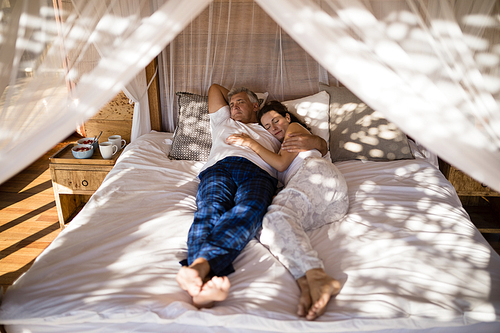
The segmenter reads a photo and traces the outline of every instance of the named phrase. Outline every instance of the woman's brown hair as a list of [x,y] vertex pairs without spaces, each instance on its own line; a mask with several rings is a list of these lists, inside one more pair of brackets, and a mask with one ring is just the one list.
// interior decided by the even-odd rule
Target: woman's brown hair
[[264,106],[261,108],[257,114],[257,118],[258,118],[260,124],[262,125],[261,119],[263,115],[271,111],[275,111],[281,115],[281,116],[286,117],[286,114],[289,114],[291,121],[292,122],[296,122],[300,124],[308,130],[310,131],[310,128],[304,123],[298,119],[295,115],[288,111],[287,107],[280,102],[275,100],[267,102],[266,102]]

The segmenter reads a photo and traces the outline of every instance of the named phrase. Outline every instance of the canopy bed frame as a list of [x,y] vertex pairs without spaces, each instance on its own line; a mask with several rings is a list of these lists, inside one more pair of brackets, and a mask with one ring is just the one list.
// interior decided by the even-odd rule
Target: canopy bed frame
[[[112,32],[126,38],[123,44],[113,45],[115,35],[104,33],[94,40],[102,58],[92,70],[71,71],[63,78],[77,78],[76,99],[68,106],[67,99],[56,105],[68,113],[66,122],[74,126],[76,120],[88,119],[104,103],[124,87],[137,101],[134,107],[149,104],[148,121],[123,151],[109,173],[81,211],[36,260],[30,269],[5,292],[0,309],[0,322],[8,332],[314,332],[441,333],[496,332],[500,331],[500,256],[491,248],[465,212],[454,188],[438,169],[437,156],[419,143],[434,142],[438,151],[455,157],[462,146],[449,144],[458,132],[467,156],[485,156],[484,176],[496,189],[499,176],[493,177],[497,159],[495,135],[477,135],[482,130],[495,133],[496,117],[469,133],[452,126],[447,132],[446,121],[421,124],[432,113],[423,106],[443,107],[444,112],[432,116],[451,122],[459,107],[434,91],[430,77],[395,86],[407,72],[398,61],[385,68],[371,62],[394,50],[392,42],[378,44],[379,30],[367,30],[366,45],[375,37],[373,54],[351,40],[367,22],[352,21],[352,15],[366,14],[363,18],[375,18],[388,1],[376,1],[372,17],[362,2],[324,0],[324,10],[313,1],[215,1],[198,21],[189,15],[203,11],[185,1],[162,1],[151,15],[148,1],[135,11],[136,1],[117,9],[104,1],[76,1],[82,17],[94,19],[98,10],[103,20],[95,19],[95,30],[99,32],[115,23],[124,29]],[[188,294],[180,288],[174,279],[186,254],[186,237],[196,209],[197,178],[211,145],[206,94],[210,82],[230,87],[246,84],[263,99],[278,99],[329,143],[329,157],[347,179],[350,208],[345,218],[310,232],[311,242],[324,262],[327,273],[342,282],[342,290],[328,305],[325,314],[313,322],[296,316],[299,291],[293,278],[259,241],[253,239],[234,262],[229,298],[208,309],[196,310]],[[236,10],[230,16],[238,29],[242,5],[267,15],[260,24],[247,23],[258,32],[250,41],[272,46],[240,63],[217,63],[225,60],[198,46],[201,39],[216,44],[226,34],[227,2]],[[400,15],[384,15],[378,27],[400,22],[425,31],[427,20],[408,19],[407,10]],[[234,33],[236,40],[227,50],[227,59],[234,59],[241,50],[241,35]],[[328,37],[325,44],[299,38],[303,31],[314,31],[315,38]],[[415,12],[428,14],[425,1],[404,1],[416,7]],[[389,70],[403,70],[394,82],[385,80]],[[414,125],[421,128],[416,143],[404,134],[416,131]],[[470,171],[481,162],[473,157],[469,164],[458,158]],[[216,32],[212,39],[206,36],[205,22]],[[128,84],[137,73],[143,73],[146,66],[146,77],[135,77],[138,83]],[[353,28],[332,24],[343,20],[354,24]],[[338,73],[348,89],[339,85],[332,73]],[[149,103],[144,103],[144,93],[150,82]],[[77,37],[95,36],[77,29]],[[63,135],[63,131],[51,135],[47,143]],[[197,5],[207,5],[210,1],[196,0]],[[412,98],[408,86],[416,89]],[[177,55],[182,63],[171,62]],[[169,44],[180,31],[177,42]],[[366,63],[355,62],[365,56]],[[443,88],[450,88],[443,79]]]

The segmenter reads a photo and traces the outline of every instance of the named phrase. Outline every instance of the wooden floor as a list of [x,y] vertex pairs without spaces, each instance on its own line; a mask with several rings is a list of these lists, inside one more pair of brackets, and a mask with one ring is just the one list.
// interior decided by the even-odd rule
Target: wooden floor
[[[0,185],[0,283],[4,291],[24,272],[29,268],[35,259],[51,242],[60,232],[59,224],[49,170],[49,157],[70,142],[74,142],[81,137],[76,133],[48,151],[45,155],[21,172],[4,183]],[[473,221],[487,219],[486,222],[493,223],[498,226],[498,214],[485,216],[477,211],[469,211]],[[485,233],[486,238],[498,253],[500,250],[499,234],[489,232]]]
[[60,230],[49,168],[49,157],[70,142],[77,140],[82,137],[75,133],[49,151],[27,168],[7,181],[0,185],[0,285],[5,293],[6,288],[10,285],[23,273],[29,268],[35,259],[51,242],[59,234]]

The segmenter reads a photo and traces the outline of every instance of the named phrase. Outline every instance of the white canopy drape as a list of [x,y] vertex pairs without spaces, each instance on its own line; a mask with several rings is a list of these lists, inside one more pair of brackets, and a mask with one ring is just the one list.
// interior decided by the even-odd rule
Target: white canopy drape
[[[306,9],[303,1],[270,1],[256,0],[271,16],[331,73],[368,104],[380,111],[403,130],[443,158],[477,179],[500,190],[500,112],[498,63],[499,59],[498,17],[487,20],[496,1],[479,1],[473,7],[471,1],[430,1],[426,7],[423,1],[374,1],[371,12],[361,1],[325,1],[328,6],[326,12],[310,0]],[[489,40],[476,34],[484,32],[485,28],[494,29],[497,36]],[[495,75],[482,74],[480,70],[496,66]],[[462,22],[468,33],[462,30],[456,16],[462,17]],[[452,4],[456,4],[460,15],[455,15]],[[474,11],[464,16],[463,10]]]
[[[494,0],[369,0],[255,0],[249,12],[230,11],[242,1],[176,0],[131,0],[125,1],[81,0],[27,1],[2,1],[0,52],[0,87],[2,94],[0,117],[0,183],[28,165],[74,130],[75,126],[93,115],[141,72],[147,64],[169,44],[168,52],[159,58],[165,63],[183,57],[183,66],[170,65],[162,74],[165,99],[163,106],[175,122],[174,93],[180,88],[203,94],[213,81],[229,86],[245,84],[255,90],[264,89],[279,99],[293,96],[296,84],[309,84],[311,93],[315,89],[314,82],[325,81],[327,71],[374,108],[379,110],[408,134],[454,165],[500,192],[500,84],[499,3]],[[230,42],[222,35],[247,35],[231,23],[241,19],[256,20],[250,31],[251,39]],[[180,54],[180,38],[193,37],[187,44],[195,52],[194,41],[204,50],[205,57],[186,61],[187,54]],[[311,56],[303,56],[302,76],[296,78],[297,68],[287,68],[297,46],[291,38]],[[207,7],[209,20],[207,34],[193,34],[183,28],[196,29],[194,19]],[[266,42],[260,53],[247,53],[261,43],[259,29],[276,32],[276,39]],[[192,70],[202,70],[206,79],[201,82],[188,82]],[[277,23],[261,26],[258,15],[262,10]],[[242,69],[253,74],[254,81],[240,82]],[[239,61],[248,54],[255,54],[251,62]],[[163,124],[171,130],[174,122]]]
[[[129,5],[128,1],[77,0],[67,1],[43,1],[19,0],[2,12],[2,34],[0,54],[1,68],[0,87],[9,86],[2,93],[0,120],[0,183],[20,171],[74,131],[76,126],[94,115],[106,102],[110,100],[128,83],[195,17],[209,4],[209,0],[165,1],[159,9],[151,13],[149,1],[136,1],[142,10],[131,14],[121,8]],[[10,50],[15,45],[12,58],[6,50]],[[23,57],[28,59],[26,64],[22,63]],[[30,76],[25,77],[29,67]]]

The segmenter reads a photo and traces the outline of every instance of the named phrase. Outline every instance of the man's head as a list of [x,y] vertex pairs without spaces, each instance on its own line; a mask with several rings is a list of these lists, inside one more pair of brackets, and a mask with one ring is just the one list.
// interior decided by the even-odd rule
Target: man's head
[[258,122],[257,115],[259,108],[258,98],[255,93],[246,88],[243,87],[239,88],[234,88],[228,93],[228,97],[230,109],[231,117],[234,120],[239,121],[245,123],[249,123]]

